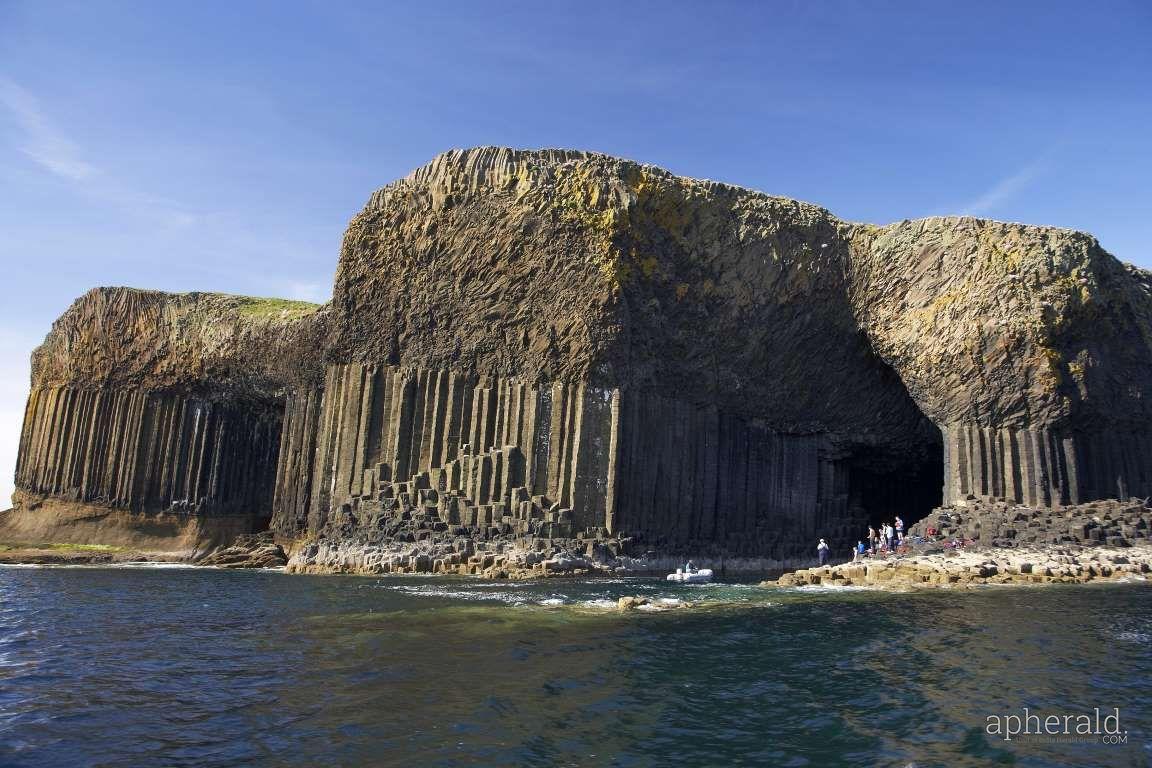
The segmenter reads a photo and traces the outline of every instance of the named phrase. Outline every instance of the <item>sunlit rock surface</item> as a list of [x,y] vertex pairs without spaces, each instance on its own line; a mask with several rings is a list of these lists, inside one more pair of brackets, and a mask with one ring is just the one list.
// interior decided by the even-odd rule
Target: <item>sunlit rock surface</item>
[[683,553],[790,563],[808,559],[816,536],[846,543],[871,517],[920,518],[934,506],[971,495],[1047,507],[1152,493],[1148,400],[1152,369],[1152,278],[1118,262],[1085,233],[964,218],[935,218],[880,227],[843,222],[820,207],[591,153],[483,148],[450,152],[373,194],[344,236],[332,302],[324,308],[241,305],[238,298],[101,290],[89,294],[64,316],[37,354],[18,476],[20,498],[53,505],[63,500],[161,518],[267,521],[283,539],[308,539],[346,559],[391,563],[398,542],[414,565],[421,553],[468,571],[484,556],[460,542],[515,542],[516,551],[574,552]]

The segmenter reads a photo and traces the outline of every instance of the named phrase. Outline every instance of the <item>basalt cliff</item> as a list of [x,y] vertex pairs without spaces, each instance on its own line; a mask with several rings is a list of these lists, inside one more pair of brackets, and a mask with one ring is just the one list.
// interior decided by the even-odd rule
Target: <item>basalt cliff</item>
[[286,390],[316,386],[323,376],[317,353],[326,327],[326,312],[313,304],[198,293],[172,294],[123,288],[97,288],[82,296],[60,317],[32,359],[32,381],[19,448],[13,509],[0,515],[0,535],[11,540],[107,544],[148,549],[192,551],[212,548],[269,524]]
[[144,539],[176,548],[205,549],[266,527],[294,547],[298,570],[432,570],[473,572],[494,567],[560,568],[560,550],[618,563],[681,556],[786,565],[806,559],[818,535],[847,545],[869,521],[899,513],[914,521],[938,506],[973,497],[1045,508],[1152,495],[1152,275],[1117,261],[1086,233],[960,217],[936,218],[878,226],[845,222],[816,206],[593,153],[484,148],[450,152],[373,194],[345,232],[332,301],[323,307],[207,294],[167,294],[118,288],[92,290],[63,315],[34,356],[32,388],[21,442],[15,505],[0,525],[60,540]]

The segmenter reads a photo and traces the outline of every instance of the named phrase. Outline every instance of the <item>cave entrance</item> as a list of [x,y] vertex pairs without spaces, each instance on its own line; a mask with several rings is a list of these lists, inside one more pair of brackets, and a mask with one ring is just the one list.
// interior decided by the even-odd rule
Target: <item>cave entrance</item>
[[943,446],[939,430],[933,426],[927,433],[919,455],[895,467],[878,466],[870,457],[860,456],[852,461],[850,469],[850,490],[852,506],[865,510],[869,525],[876,527],[885,522],[891,522],[896,515],[902,517],[906,529],[927,516],[935,508],[941,506],[943,491]]

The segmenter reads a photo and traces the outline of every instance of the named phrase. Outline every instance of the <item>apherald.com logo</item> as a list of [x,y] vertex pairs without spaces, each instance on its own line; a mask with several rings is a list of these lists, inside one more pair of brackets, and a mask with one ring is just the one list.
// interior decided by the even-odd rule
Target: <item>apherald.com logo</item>
[[993,736],[998,736],[1007,741],[1023,736],[1055,741],[1097,742],[1111,744],[1127,744],[1127,731],[1121,729],[1119,708],[1106,710],[1096,707],[1089,713],[1044,715],[1032,712],[1025,706],[1021,714],[999,715],[988,715],[985,728],[986,734]]

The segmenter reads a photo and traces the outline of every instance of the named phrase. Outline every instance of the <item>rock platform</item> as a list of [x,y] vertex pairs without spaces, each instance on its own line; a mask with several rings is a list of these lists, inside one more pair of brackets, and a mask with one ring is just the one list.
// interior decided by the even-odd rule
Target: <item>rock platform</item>
[[1062,546],[1030,546],[1011,549],[987,548],[861,561],[801,570],[786,574],[774,581],[764,582],[763,586],[872,586],[895,589],[922,587],[969,587],[998,584],[1065,584],[1128,579],[1147,581],[1152,568],[1152,545],[1129,548]]
[[909,530],[908,544],[895,555],[865,558],[848,563],[797,570],[765,584],[780,586],[812,585],[906,587],[963,587],[992,584],[1084,583],[1093,581],[1129,579],[1144,580],[1152,568],[1152,543],[1148,536],[1152,520],[1152,509],[1145,500],[1107,500],[1057,509],[1035,509],[1002,501],[982,501],[972,498],[937,510]]

